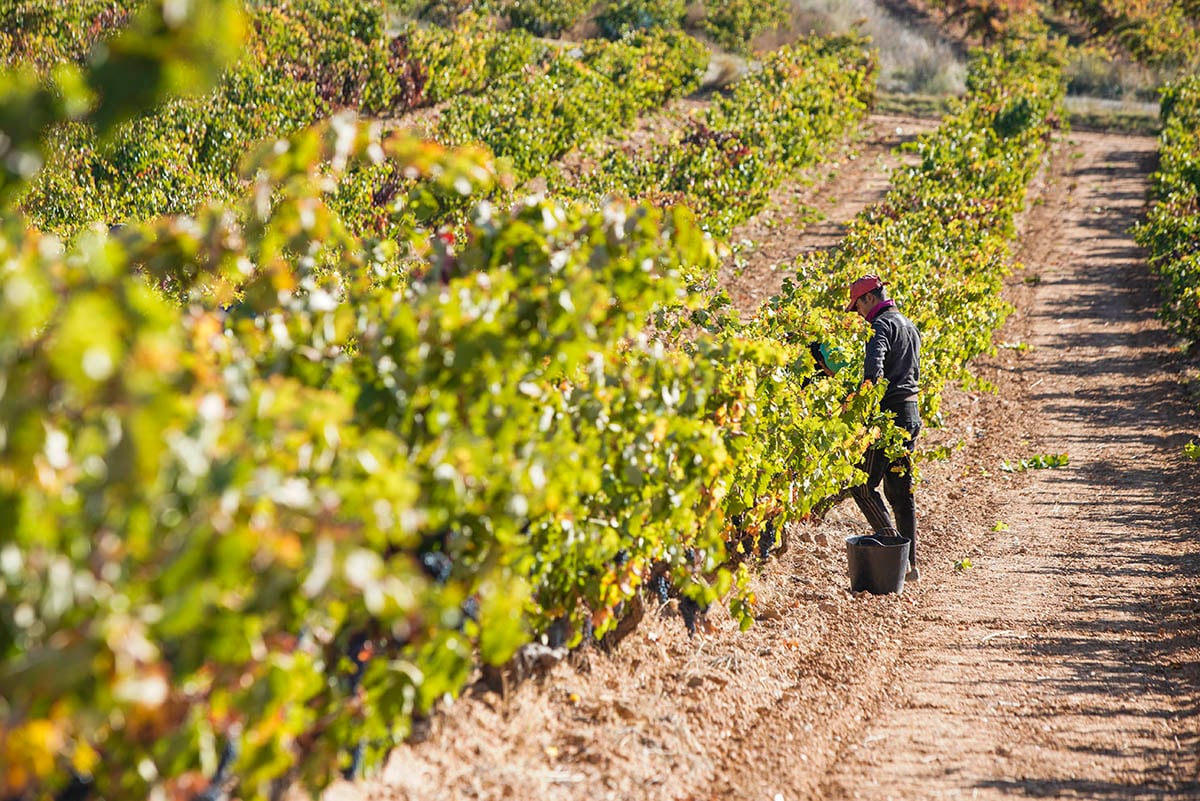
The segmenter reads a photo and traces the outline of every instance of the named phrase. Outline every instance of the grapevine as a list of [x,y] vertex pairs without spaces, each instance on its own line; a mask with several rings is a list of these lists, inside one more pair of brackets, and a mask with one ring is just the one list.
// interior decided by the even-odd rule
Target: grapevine
[[1191,77],[1164,89],[1162,101],[1163,127],[1159,142],[1160,165],[1152,177],[1153,202],[1146,219],[1135,231],[1138,242],[1150,251],[1150,265],[1158,276],[1164,301],[1162,316],[1174,331],[1191,342],[1200,341],[1200,165],[1200,79]]
[[[195,0],[180,24],[166,1],[148,4],[112,42],[106,62],[6,73],[0,129],[12,154],[0,176],[0,370],[0,520],[0,794],[55,795],[87,787],[99,797],[199,794],[270,798],[289,780],[314,789],[372,770],[438,700],[461,689],[477,664],[501,665],[538,634],[569,646],[615,633],[646,587],[678,596],[686,625],[704,626],[703,611],[723,601],[743,626],[753,620],[748,568],[725,550],[736,529],[773,531],[854,483],[862,450],[889,430],[876,411],[879,387],[852,393],[853,370],[813,383],[810,342],[817,337],[855,353],[865,331],[832,310],[847,271],[874,258],[907,265],[899,280],[931,342],[930,412],[939,386],[987,344],[1003,308],[983,302],[1006,268],[1003,240],[1045,143],[1062,90],[1059,75],[1030,41],[978,57],[970,96],[940,132],[919,144],[920,169],[899,175],[885,205],[868,213],[829,263],[801,262],[795,282],[754,321],[715,318],[692,334],[650,323],[708,308],[698,292],[718,266],[714,244],[688,209],[527,199],[508,210],[476,203],[459,235],[432,234],[419,223],[423,193],[395,190],[381,206],[390,237],[365,237],[339,211],[349,182],[382,165],[440,197],[485,198],[506,180],[503,166],[480,148],[449,149],[344,112],[248,148],[235,181],[178,215],[144,212],[120,229],[79,224],[70,239],[51,235],[20,214],[41,159],[80,125],[102,140],[157,105],[222,85],[252,27],[233,2]],[[134,97],[115,90],[145,73],[143,52],[157,53],[162,79]],[[743,119],[743,140],[766,153],[777,147]],[[638,78],[623,85],[645,99],[666,91]]]

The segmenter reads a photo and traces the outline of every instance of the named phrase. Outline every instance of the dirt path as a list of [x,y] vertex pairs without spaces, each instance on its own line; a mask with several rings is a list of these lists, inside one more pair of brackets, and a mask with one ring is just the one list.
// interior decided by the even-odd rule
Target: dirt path
[[[479,685],[435,716],[424,740],[395,750],[382,777],[332,789],[328,798],[429,799],[848,799],[1013,798],[1200,799],[1196,780],[1200,686],[1200,549],[1193,534],[1200,525],[1193,497],[1200,471],[1178,455],[1196,421],[1176,380],[1177,360],[1153,315],[1153,298],[1141,258],[1125,232],[1140,210],[1154,142],[1078,133],[1058,153],[1023,226],[1025,271],[1013,277],[1008,292],[1019,310],[1000,339],[1015,345],[979,367],[1000,392],[950,392],[943,407],[950,427],[922,435],[927,445],[963,443],[947,461],[926,464],[919,496],[925,557],[923,580],[896,597],[849,594],[842,539],[865,527],[850,503],[834,510],[820,526],[795,529],[789,553],[768,563],[757,579],[759,622],[744,635],[725,614],[710,613],[716,631],[690,640],[672,604],[655,609],[612,656],[591,649],[501,697]],[[1071,454],[1068,469],[1006,473],[1002,461],[1059,451]]]
[[1020,413],[1019,447],[1011,456],[1067,452],[1072,462],[1066,470],[1037,472],[1016,492],[985,499],[1008,528],[982,543],[968,572],[936,571],[900,656],[903,682],[887,706],[876,711],[841,757],[817,796],[830,799],[1071,797],[1095,799],[1197,799],[1198,602],[1197,469],[1181,460],[1181,448],[1197,425],[1174,372],[1168,340],[1153,319],[1153,288],[1145,277],[1144,257],[1125,232],[1140,214],[1154,141],[1078,133],[1058,154],[1050,184],[1028,219],[1021,256],[1029,270],[1013,284],[1020,311],[1006,333],[1033,347],[998,375],[1001,397],[1012,399]]

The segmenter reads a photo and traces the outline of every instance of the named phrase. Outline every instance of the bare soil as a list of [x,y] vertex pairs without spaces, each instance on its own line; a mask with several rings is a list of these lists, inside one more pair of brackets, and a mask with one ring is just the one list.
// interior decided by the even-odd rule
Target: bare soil
[[[1185,461],[1180,450],[1199,425],[1181,383],[1184,357],[1154,318],[1155,299],[1144,256],[1126,232],[1142,211],[1155,142],[1147,138],[1080,133],[1058,144],[1021,225],[1018,270],[1005,291],[1017,310],[996,340],[1008,345],[976,371],[998,391],[950,391],[944,404],[945,427],[923,433],[924,446],[954,445],[950,458],[924,465],[918,495],[924,576],[894,596],[849,593],[842,539],[866,529],[852,503],[835,508],[821,524],[794,528],[788,553],[768,562],[757,579],[759,622],[745,634],[722,612],[709,613],[714,631],[689,639],[673,605],[656,606],[613,655],[589,649],[501,696],[478,685],[434,716],[424,741],[396,749],[381,777],[329,789],[330,799],[888,799],[979,798],[1199,799],[1200,551],[1196,544],[1200,464]],[[1051,452],[1070,454],[1066,468],[1006,473],[1001,464]],[[779,236],[780,250],[762,263],[786,261],[810,239]],[[749,269],[735,280],[755,283],[771,273]],[[846,199],[856,192],[839,184],[828,191]],[[749,299],[765,287],[733,287]]]

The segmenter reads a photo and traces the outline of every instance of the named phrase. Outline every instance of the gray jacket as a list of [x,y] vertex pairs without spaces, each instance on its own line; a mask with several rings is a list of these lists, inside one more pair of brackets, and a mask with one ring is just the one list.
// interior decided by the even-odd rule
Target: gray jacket
[[892,304],[879,311],[871,321],[873,333],[866,346],[864,369],[864,379],[877,383],[882,378],[887,378],[888,385],[880,406],[884,410],[899,411],[905,402],[911,400],[917,394],[920,375],[920,335],[914,325]]

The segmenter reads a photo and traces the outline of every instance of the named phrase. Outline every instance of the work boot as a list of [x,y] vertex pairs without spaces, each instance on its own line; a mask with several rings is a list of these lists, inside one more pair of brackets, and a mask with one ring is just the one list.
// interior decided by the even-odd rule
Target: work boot
[[920,578],[920,573],[918,567],[914,564],[910,563],[909,568],[904,579],[908,582],[917,582]]

